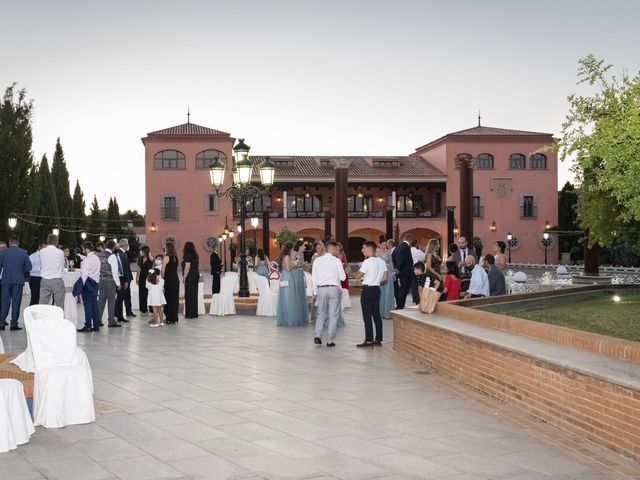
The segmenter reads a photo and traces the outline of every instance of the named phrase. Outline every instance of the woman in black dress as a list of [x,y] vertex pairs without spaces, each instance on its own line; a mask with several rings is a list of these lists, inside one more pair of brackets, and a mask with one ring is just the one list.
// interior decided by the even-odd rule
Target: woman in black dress
[[183,259],[182,263],[183,279],[185,291],[184,296],[184,314],[185,318],[198,318],[198,297],[199,269],[199,257],[194,245],[192,242],[186,242],[183,251]]
[[174,243],[167,242],[165,245],[165,256],[163,257],[161,274],[164,280],[164,291],[166,302],[164,309],[167,324],[174,324],[178,322],[179,287],[178,266],[179,263]]
[[140,256],[137,263],[138,264],[137,281],[139,296],[139,310],[143,315],[148,313],[147,299],[148,295],[148,291],[146,287],[146,280],[149,274],[149,270],[153,268],[154,264],[154,260],[150,255],[150,248],[144,245],[140,250]]

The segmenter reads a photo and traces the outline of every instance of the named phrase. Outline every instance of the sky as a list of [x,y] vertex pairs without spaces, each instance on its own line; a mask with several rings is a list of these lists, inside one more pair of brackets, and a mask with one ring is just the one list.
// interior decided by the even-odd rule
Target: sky
[[[117,197],[121,211],[132,208],[144,212],[144,150],[140,139],[149,132],[186,122],[189,107],[192,122],[245,138],[255,155],[405,155],[443,134],[475,126],[480,109],[483,125],[559,134],[569,107],[565,97],[576,90],[577,61],[591,53],[614,65],[615,73],[640,71],[639,2],[623,0],[526,0],[516,1],[342,0],[168,1],[164,0],[58,1],[0,0],[0,89],[17,82],[34,102],[34,158],[52,157],[56,140],[60,136],[73,185],[78,178],[89,205],[94,193],[103,208],[111,195]],[[559,186],[571,179],[568,163],[560,165]]]

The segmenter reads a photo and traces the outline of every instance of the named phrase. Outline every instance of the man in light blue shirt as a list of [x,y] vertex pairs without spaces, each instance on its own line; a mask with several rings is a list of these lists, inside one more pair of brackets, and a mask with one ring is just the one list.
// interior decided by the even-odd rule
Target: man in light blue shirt
[[29,283],[31,293],[30,306],[39,304],[40,293],[41,273],[41,263],[39,251],[46,245],[43,241],[38,245],[38,250],[31,254],[29,257],[32,267],[30,274]]
[[475,265],[475,260],[473,256],[470,255],[465,258],[464,264],[468,272],[471,271],[471,279],[467,292],[463,292],[465,295],[461,298],[469,298],[488,297],[490,294],[490,287],[487,273],[481,265]]

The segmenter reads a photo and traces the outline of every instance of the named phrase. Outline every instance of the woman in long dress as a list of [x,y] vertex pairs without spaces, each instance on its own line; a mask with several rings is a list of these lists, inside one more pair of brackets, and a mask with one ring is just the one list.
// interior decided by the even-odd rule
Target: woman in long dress
[[427,275],[430,280],[430,286],[433,287],[437,279],[440,283],[440,285],[437,290],[441,292],[444,288],[441,270],[442,261],[440,257],[439,258],[440,243],[437,238],[432,238],[429,242],[426,251],[425,266]]
[[387,281],[382,284],[381,283],[380,310],[381,317],[385,319],[391,318],[390,312],[395,308],[394,290],[393,283],[393,278],[394,272],[391,257],[391,253],[387,245],[386,239],[383,236],[380,240],[379,247],[377,250],[377,256],[386,262],[387,270]]
[[309,315],[304,277],[303,264],[296,263],[292,258],[293,246],[292,242],[286,242],[282,247],[279,260],[280,274],[280,286],[278,292],[277,319],[277,326],[302,326],[308,323]]
[[255,272],[259,275],[268,278],[269,268],[268,269],[269,259],[263,249],[258,249],[257,254],[254,261],[255,268]]
[[495,259],[495,265],[502,271],[506,270],[507,266],[507,259],[504,253],[506,249],[506,243],[500,240],[495,242],[492,246],[493,252]]
[[164,309],[167,324],[176,324],[178,321],[179,287],[178,267],[179,263],[176,251],[175,245],[168,241],[165,245],[165,256],[163,257],[161,274],[164,281],[164,291],[166,302]]
[[183,249],[183,258],[182,265],[184,288],[184,314],[185,318],[198,318],[198,287],[200,274],[199,273],[199,257],[195,245],[191,242],[186,242]]

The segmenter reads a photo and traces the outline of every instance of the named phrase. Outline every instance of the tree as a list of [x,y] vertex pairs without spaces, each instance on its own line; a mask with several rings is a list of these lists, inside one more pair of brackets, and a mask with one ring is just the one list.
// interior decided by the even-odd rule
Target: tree
[[47,157],[45,153],[34,177],[32,191],[30,197],[30,204],[29,213],[31,218],[40,225],[35,226],[33,234],[35,237],[30,240],[44,241],[53,228],[58,226],[59,216],[57,200]]
[[619,79],[609,73],[612,66],[590,55],[580,61],[578,70],[579,84],[584,84],[596,91],[590,96],[573,94],[568,97],[570,111],[562,127],[562,136],[559,142],[562,160],[576,158],[573,170],[579,183],[577,215],[580,225],[589,232],[588,239],[589,245],[611,246],[617,239],[637,237],[637,226],[640,221],[640,124],[640,74],[632,77],[625,73]]
[[561,250],[563,252],[570,252],[574,249],[579,249],[579,243],[584,234],[578,233],[581,229],[577,217],[577,210],[578,196],[574,185],[567,181],[560,192],[558,192],[558,225],[556,229],[562,232],[575,232],[573,233],[564,233],[559,237]]
[[82,239],[80,233],[77,231],[83,231],[87,229],[86,214],[85,210],[86,206],[83,193],[80,187],[78,180],[75,186],[74,193],[72,198],[70,214],[71,219],[70,224],[76,232],[74,237],[77,245],[79,245]]
[[88,222],[89,237],[93,242],[98,241],[100,235],[105,233],[104,228],[103,216],[98,203],[96,196],[94,194],[94,198],[91,205],[90,210]]
[[[25,210],[24,206],[28,199],[31,188],[29,173],[33,167],[32,146],[32,127],[31,123],[32,107],[32,100],[26,100],[26,89],[16,90],[16,83],[5,90],[0,106],[0,232],[1,238],[7,238],[9,233],[7,218],[13,212],[19,213]],[[24,236],[29,227],[25,228],[24,222],[20,222],[16,232]]]
[[124,223],[132,222],[134,227],[145,227],[145,217],[139,213],[137,209],[132,210],[128,209],[122,216],[122,219],[126,222]]
[[299,237],[297,233],[291,230],[286,227],[284,227],[281,231],[277,233],[276,237],[276,241],[279,246],[281,246],[288,241],[295,243]]
[[[72,199],[70,192],[69,174],[64,157],[64,153],[60,141],[59,137],[56,143],[54,155],[51,167],[51,174],[54,190],[57,200],[58,211],[62,222],[66,225],[72,224],[67,217],[71,217]],[[60,238],[61,244],[68,245],[75,242],[75,233],[61,231]]]
[[118,238],[122,235],[123,230],[122,221],[119,210],[119,206],[115,197],[111,198],[110,196],[107,212],[107,231],[110,236],[114,236]]

